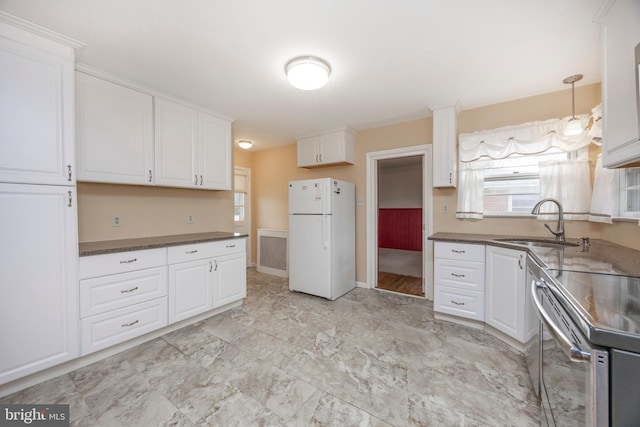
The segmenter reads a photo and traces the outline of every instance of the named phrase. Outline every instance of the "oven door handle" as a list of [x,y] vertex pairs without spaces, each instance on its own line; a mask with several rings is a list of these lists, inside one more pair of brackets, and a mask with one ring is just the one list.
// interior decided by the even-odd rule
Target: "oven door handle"
[[549,331],[559,344],[561,348],[567,355],[571,361],[578,362],[589,362],[591,358],[591,354],[582,350],[574,345],[559,328],[553,321],[543,307],[537,295],[537,288],[542,288],[546,287],[543,280],[539,281],[533,280],[531,284],[531,289],[532,299],[535,305],[538,316],[542,322],[546,325]]

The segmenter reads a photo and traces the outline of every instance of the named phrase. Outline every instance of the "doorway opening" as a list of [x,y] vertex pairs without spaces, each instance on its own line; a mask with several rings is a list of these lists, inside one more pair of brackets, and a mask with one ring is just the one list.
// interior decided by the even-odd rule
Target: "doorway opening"
[[251,169],[237,166],[234,169],[234,232],[248,235],[246,242],[246,247],[247,267],[254,266],[251,259],[251,255],[252,251],[251,246],[252,239],[251,226]]
[[377,192],[378,210],[378,277],[377,288],[395,292],[424,297],[422,232],[423,228],[423,185],[422,181],[423,167],[423,155],[383,159],[377,160],[378,178]]
[[374,289],[388,290],[433,300],[433,244],[427,239],[433,228],[432,211],[432,146],[429,144],[367,153],[367,288]]

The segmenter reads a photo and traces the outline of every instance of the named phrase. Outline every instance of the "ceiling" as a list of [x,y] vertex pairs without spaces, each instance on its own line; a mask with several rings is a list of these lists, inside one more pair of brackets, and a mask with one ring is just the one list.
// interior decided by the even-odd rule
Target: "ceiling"
[[[296,137],[348,126],[358,130],[429,116],[430,108],[459,103],[465,109],[568,88],[561,81],[571,74],[585,74],[579,86],[600,81],[600,36],[598,24],[593,22],[603,0],[398,0],[185,0],[0,0],[0,9],[86,43],[77,54],[78,61],[135,82],[196,103],[234,118],[234,139],[252,139],[256,150],[292,143]],[[283,68],[288,59],[301,55],[314,55],[329,61],[333,70],[328,85],[318,91],[302,91],[289,86]]]

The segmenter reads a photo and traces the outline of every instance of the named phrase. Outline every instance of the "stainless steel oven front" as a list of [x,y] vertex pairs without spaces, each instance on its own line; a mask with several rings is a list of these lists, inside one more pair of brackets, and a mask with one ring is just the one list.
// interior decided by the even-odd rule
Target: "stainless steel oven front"
[[[541,399],[544,417],[543,422],[550,426],[609,426],[609,354],[607,350],[591,346],[565,310],[554,290],[554,283],[541,268],[529,267],[531,302],[540,319],[539,338],[536,345],[528,351],[534,363],[530,363],[532,379]],[[539,383],[535,383],[537,374]]]

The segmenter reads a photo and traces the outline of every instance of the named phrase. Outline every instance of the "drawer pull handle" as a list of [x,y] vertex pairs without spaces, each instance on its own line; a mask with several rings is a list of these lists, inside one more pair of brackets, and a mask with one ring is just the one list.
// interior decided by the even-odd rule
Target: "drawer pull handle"
[[129,327],[134,325],[140,322],[138,321],[140,320],[136,320],[130,323],[126,323],[121,325],[124,329],[124,327]]
[[232,245],[226,245],[226,248],[234,248],[237,246],[234,244]]
[[453,300],[451,300],[451,303],[455,304],[453,305],[463,306],[466,304],[463,302],[457,302]]
[[460,278],[464,278],[465,276],[466,275],[462,274],[451,273],[452,276]]
[[132,259],[120,261],[120,264],[127,264],[132,263],[137,261],[137,258],[134,258]]
[[459,250],[451,249],[452,252],[455,253],[463,254],[467,252],[464,250]]
[[124,294],[124,293],[128,293],[138,290],[139,288],[137,285],[136,287],[128,289],[123,290],[119,291]]
[[186,251],[185,250],[185,254],[193,254],[198,252],[197,248],[196,250]]

